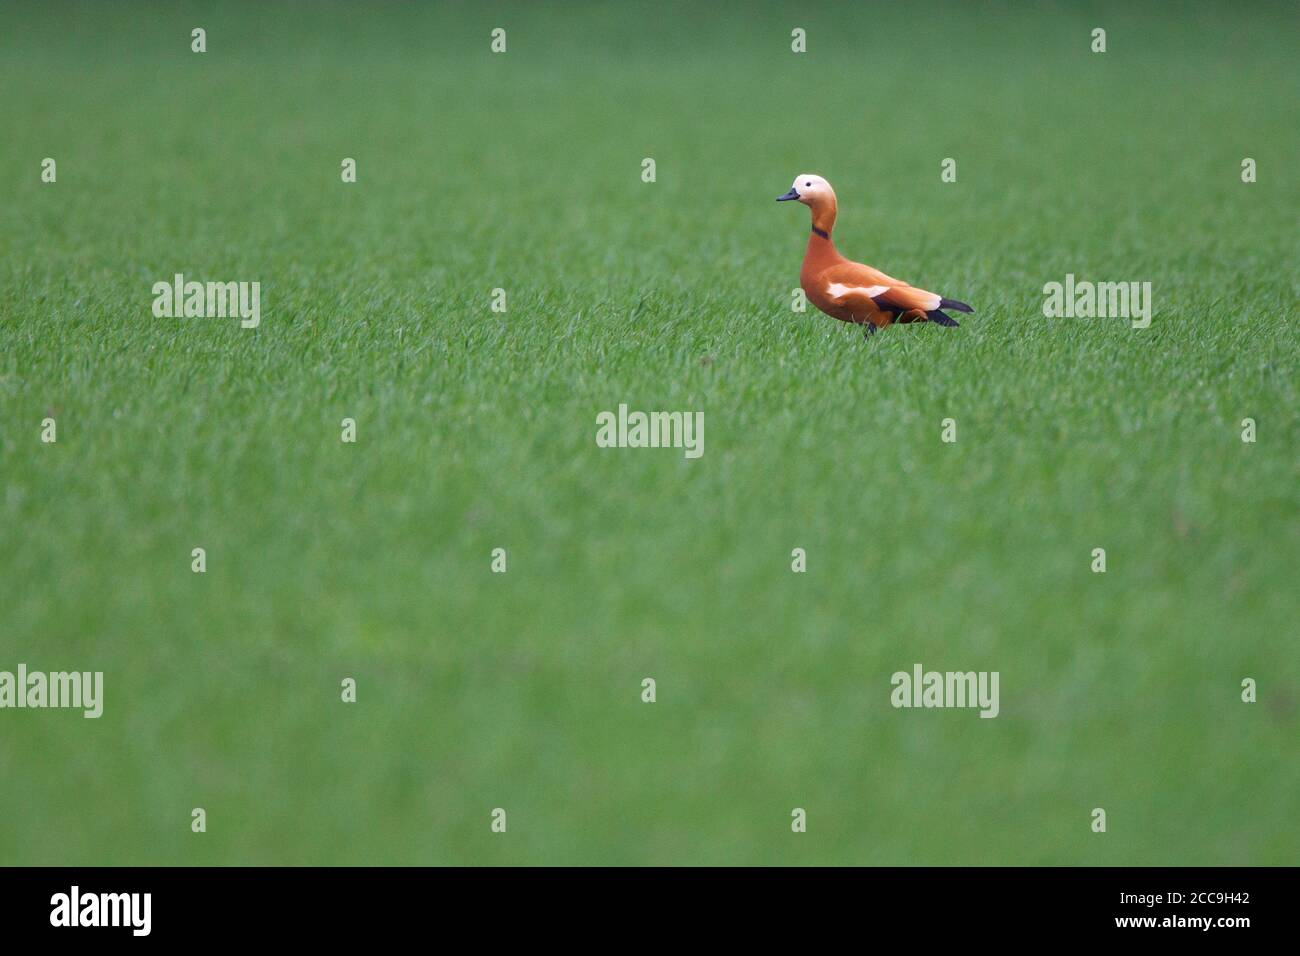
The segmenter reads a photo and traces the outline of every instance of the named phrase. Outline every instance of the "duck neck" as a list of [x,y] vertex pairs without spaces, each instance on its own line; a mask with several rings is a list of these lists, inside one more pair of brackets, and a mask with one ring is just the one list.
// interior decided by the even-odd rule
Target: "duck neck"
[[812,226],[801,271],[801,285],[807,286],[817,274],[829,267],[844,261],[837,251],[831,238],[831,231],[834,227],[836,215],[836,205],[834,197],[818,199],[814,204],[810,204]]
[[810,275],[819,272],[823,269],[841,262],[842,258],[836,249],[828,234],[823,236],[814,227],[809,237],[804,257],[803,272]]
[[836,221],[837,205],[834,198],[830,197],[811,206],[812,234],[818,236],[830,242],[831,233]]

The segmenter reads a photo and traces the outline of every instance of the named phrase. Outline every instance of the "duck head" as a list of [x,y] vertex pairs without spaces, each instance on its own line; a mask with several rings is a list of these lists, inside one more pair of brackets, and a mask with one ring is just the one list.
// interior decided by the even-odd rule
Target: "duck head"
[[827,180],[815,174],[800,174],[794,181],[791,189],[786,193],[777,197],[777,201],[799,201],[811,209],[813,229],[828,238],[835,221],[837,209],[835,193]]

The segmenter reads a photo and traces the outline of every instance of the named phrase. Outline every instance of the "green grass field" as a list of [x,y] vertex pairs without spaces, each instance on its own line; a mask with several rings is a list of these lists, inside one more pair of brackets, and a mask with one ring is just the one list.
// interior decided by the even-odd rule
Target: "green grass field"
[[[1107,7],[570,5],[156,5],[0,7],[0,669],[103,670],[105,712],[0,709],[0,864],[1294,864],[1300,857],[1300,495],[1297,491],[1298,94],[1293,5]],[[809,227],[805,208],[772,202],[801,170],[825,174],[839,191],[841,252],[976,306],[958,330],[913,325],[873,336],[790,304]],[[1002,713],[891,708],[889,676],[918,662],[931,669],[999,671]],[[705,411],[705,454],[595,447],[595,414],[618,407]],[[261,281],[261,321],[154,318],[151,286],[180,272],[193,279]],[[1153,283],[1154,321],[1044,319],[1043,287],[1065,277]],[[791,53],[791,28],[807,29],[808,53]],[[493,27],[507,29],[507,53],[488,50]],[[1108,30],[1107,53],[1089,51],[1094,26]],[[791,833],[793,807],[807,809],[808,833]],[[342,158],[357,159],[357,183],[340,182]],[[1241,702],[1243,678],[1258,680],[1258,703]],[[508,573],[490,572],[495,547],[508,550]],[[507,313],[491,312],[491,289],[507,289]],[[190,832],[193,807],[207,810],[207,833]],[[357,703],[339,700],[344,677],[357,679]],[[1241,182],[1242,158],[1257,160],[1258,182]],[[357,420],[356,444],[340,441],[342,418]],[[808,572],[791,573],[794,547],[807,549]],[[207,573],[191,572],[192,548],[206,548]],[[1107,833],[1091,832],[1092,808],[1107,810]],[[657,702],[641,703],[642,678],[657,680]],[[189,51],[196,26],[207,29],[207,53]],[[957,159],[958,182],[940,182],[945,157]],[[57,160],[57,183],[41,183],[43,158]],[[508,811],[507,833],[490,832],[495,807]]]

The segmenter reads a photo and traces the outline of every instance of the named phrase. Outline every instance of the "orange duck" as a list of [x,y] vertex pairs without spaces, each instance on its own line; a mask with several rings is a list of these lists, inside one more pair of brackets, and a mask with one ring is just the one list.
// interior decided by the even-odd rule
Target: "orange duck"
[[867,265],[846,259],[835,248],[831,236],[837,213],[836,196],[828,181],[818,175],[804,174],[796,178],[791,189],[776,201],[799,201],[811,209],[812,228],[800,275],[800,284],[809,299],[823,312],[842,321],[865,325],[865,334],[873,334],[877,328],[900,322],[931,321],[944,326],[959,326],[943,309],[972,313],[969,305],[903,283]]

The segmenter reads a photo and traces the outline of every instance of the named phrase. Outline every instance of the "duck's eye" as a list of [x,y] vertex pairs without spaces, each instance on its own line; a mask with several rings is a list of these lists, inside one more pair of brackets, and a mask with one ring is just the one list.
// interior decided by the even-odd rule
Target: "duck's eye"
[[810,188],[812,185],[812,183],[810,182],[806,182],[805,184],[806,188]]

